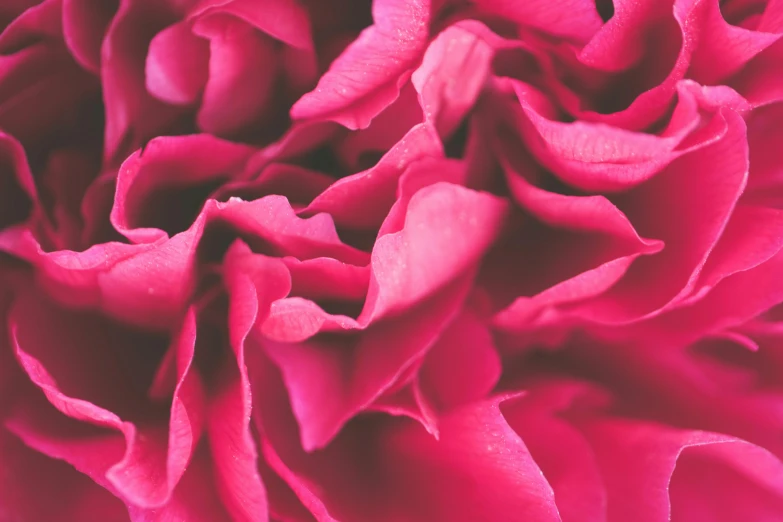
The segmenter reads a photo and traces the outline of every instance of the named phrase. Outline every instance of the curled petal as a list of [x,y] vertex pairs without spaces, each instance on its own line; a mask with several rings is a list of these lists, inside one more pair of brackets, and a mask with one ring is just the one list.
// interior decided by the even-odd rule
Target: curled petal
[[302,97],[291,109],[291,116],[295,119],[328,119],[351,129],[366,128],[377,115],[397,98],[401,85],[407,80],[425,48],[427,43],[432,8],[429,0],[416,0],[402,4],[389,0],[373,1],[373,13],[374,25],[364,31],[335,61],[313,91]]

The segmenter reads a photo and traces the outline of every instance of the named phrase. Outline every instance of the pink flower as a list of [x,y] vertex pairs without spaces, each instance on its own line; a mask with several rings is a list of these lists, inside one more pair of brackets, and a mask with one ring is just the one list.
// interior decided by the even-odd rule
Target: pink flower
[[783,136],[783,2],[739,0],[472,0],[254,0],[15,0],[0,8],[0,486],[0,521],[415,522],[451,521],[628,522],[778,520],[783,512]]

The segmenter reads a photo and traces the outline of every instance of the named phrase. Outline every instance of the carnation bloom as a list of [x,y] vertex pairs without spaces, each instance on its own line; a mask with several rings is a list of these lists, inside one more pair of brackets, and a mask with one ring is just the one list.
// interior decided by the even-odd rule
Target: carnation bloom
[[0,10],[0,521],[487,522],[719,522],[780,520],[783,514],[783,253],[783,2],[776,0],[470,0],[119,0],[14,0]]

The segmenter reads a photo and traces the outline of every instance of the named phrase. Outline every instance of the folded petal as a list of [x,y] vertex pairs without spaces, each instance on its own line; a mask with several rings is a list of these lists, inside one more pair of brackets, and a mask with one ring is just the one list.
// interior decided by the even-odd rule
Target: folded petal
[[[259,474],[257,463],[258,455],[250,430],[252,399],[245,361],[245,347],[246,339],[256,322],[262,320],[268,313],[271,302],[284,296],[288,291],[288,275],[281,261],[261,256],[253,256],[245,245],[237,242],[227,253],[225,278],[229,300],[229,340],[235,359],[226,361],[220,369],[210,402],[208,431],[219,493],[227,510],[236,521],[265,521],[268,510],[266,490]],[[265,284],[256,286],[253,280],[263,280]]]
[[120,168],[117,180],[117,191],[111,217],[116,229],[135,243],[151,243],[189,229],[209,196],[223,183],[239,175],[250,156],[252,149],[216,138],[207,134],[181,137],[165,137],[152,140],[144,149],[129,157]]
[[704,26],[700,34],[698,45],[694,50],[688,76],[701,83],[708,84],[716,84],[738,70],[754,57],[779,39],[780,35],[773,32],[750,30],[730,24],[724,17],[718,1],[709,1],[706,6],[703,22]]
[[[643,235],[663,240],[665,247],[659,254],[639,259],[620,283],[580,310],[578,314],[592,321],[615,323],[632,321],[644,316],[657,313],[670,303],[674,303],[695,289],[698,277],[725,228],[747,182],[748,158],[744,121],[736,113],[726,112],[726,120],[730,122],[728,134],[721,140],[704,148],[684,155],[651,180],[620,196],[615,201]],[[706,162],[715,166],[709,172],[701,167]],[[662,215],[658,209],[667,209]]]
[[190,105],[196,102],[201,95],[209,77],[208,65],[210,58],[209,42],[205,39],[193,34],[188,23],[180,22],[163,30],[152,39],[146,60],[145,73],[147,90],[155,97],[170,104]]
[[579,427],[594,451],[606,484],[608,500],[608,520],[666,521],[670,520],[687,520],[695,514],[697,519],[715,515],[709,509],[717,507],[713,498],[707,506],[700,502],[700,482],[691,480],[695,474],[713,477],[718,490],[731,491],[731,501],[725,505],[735,512],[748,513],[744,501],[750,498],[759,503],[751,507],[763,518],[778,513],[783,501],[782,480],[783,464],[769,453],[744,441],[714,433],[673,429],[662,425],[616,419],[581,422]]
[[[0,485],[2,489],[3,515],[11,520],[60,520],[64,522],[79,522],[96,517],[107,522],[121,522],[129,520],[126,509],[121,502],[86,476],[82,475],[67,464],[47,457],[23,445],[21,441],[7,432],[0,430],[0,459],[3,471],[0,475]],[[40,496],[45,496],[47,500],[43,503]]]
[[783,40],[779,40],[756,56],[743,68],[734,75],[727,83],[745,97],[755,108],[783,100],[783,76],[775,64],[779,62],[783,56]]
[[293,119],[328,119],[351,129],[366,128],[377,115],[397,98],[400,88],[420,59],[427,43],[432,9],[429,0],[417,0],[404,4],[387,0],[373,1],[373,13],[374,25],[367,29],[343,52],[322,77],[315,89],[301,98],[290,110]]
[[101,47],[101,79],[106,116],[104,147],[104,158],[108,161],[117,163],[131,152],[175,123],[183,114],[183,110],[164,103],[149,94],[145,85],[145,64],[149,43],[158,31],[171,24],[173,15],[166,7],[164,3],[142,2],[122,0],[116,14],[110,23]]
[[0,133],[0,192],[3,198],[0,208],[0,230],[24,222],[31,215],[33,203],[37,201],[37,191],[22,146],[12,137],[4,133]]
[[95,74],[99,74],[101,63],[101,47],[105,34],[120,2],[106,2],[102,0],[62,0],[62,29],[65,42],[74,57],[82,67]]
[[[61,456],[79,468],[77,461],[86,465],[84,472],[111,484],[129,505],[152,508],[165,504],[188,464],[200,435],[203,394],[198,377],[188,370],[193,356],[193,338],[189,338],[187,322],[181,336],[175,339],[173,349],[177,351],[176,387],[167,426],[156,418],[162,412],[145,401],[144,394],[151,381],[151,368],[161,348],[160,339],[153,336],[133,335],[115,325],[85,315],[65,312],[38,298],[28,295],[18,299],[11,313],[11,330],[20,364],[54,407],[67,416],[121,432],[126,444],[125,456],[116,460],[91,461],[85,453],[90,447],[60,439],[61,434],[37,434],[37,429],[22,421],[29,436],[48,439],[63,452]],[[30,320],[45,320],[45,330],[31,326]],[[113,440],[104,436],[105,444]]]
[[[475,192],[449,183],[436,183],[417,192],[410,200],[404,227],[401,231],[388,234],[378,239],[372,253],[372,276],[366,306],[361,315],[376,319],[409,306],[469,268],[475,263],[498,236],[507,212],[506,203],[489,194]],[[415,272],[409,269],[417,266]]]
[[443,411],[471,402],[480,400],[487,396],[499,380],[502,368],[500,358],[495,348],[490,330],[472,313],[466,311],[459,315],[443,333],[436,343],[427,353],[418,375],[422,391],[433,404]]
[[362,172],[340,179],[315,198],[305,212],[329,212],[338,224],[357,229],[371,229],[380,226],[396,198],[397,183],[405,168],[418,159],[442,155],[442,147],[436,133],[426,123],[414,127],[382,157],[375,166]]
[[[411,79],[419,95],[419,99],[426,119],[434,125],[442,135],[450,135],[475,103],[488,75],[494,50],[490,43],[486,41],[486,34],[491,34],[487,28],[478,24],[463,22],[449,27],[439,34],[429,45],[420,65],[412,75]],[[457,83],[451,81],[455,76],[464,80]]]
[[200,19],[193,28],[199,36],[209,39],[210,54],[208,79],[205,86],[201,106],[197,115],[197,122],[200,128],[206,132],[221,135],[234,135],[247,130],[262,117],[268,109],[277,79],[279,64],[274,41],[245,23],[230,17],[215,16]]
[[533,520],[560,521],[552,492],[524,444],[501,415],[497,400],[476,402],[454,410],[442,419],[440,440],[436,440],[413,421],[399,417],[367,417],[351,423],[327,448],[307,455],[296,444],[296,426],[287,410],[285,394],[275,390],[274,375],[263,372],[261,364],[256,364],[254,385],[266,391],[255,417],[262,435],[262,445],[267,462],[288,484],[318,521],[387,520],[516,520],[520,517]]
[[586,42],[601,28],[602,22],[594,2],[582,0],[570,0],[565,3],[556,5],[543,1],[534,0],[530,2],[520,3],[507,0],[480,0],[475,2],[481,10],[493,15],[501,17],[531,28],[548,33],[554,36],[580,43]]
[[335,436],[347,421],[367,407],[397,382],[408,366],[420,359],[435,342],[442,331],[459,310],[471,279],[469,274],[454,281],[421,303],[398,317],[379,322],[363,331],[346,336],[316,336],[299,343],[262,342],[267,354],[279,366],[290,394],[292,406],[301,429],[302,446],[309,451],[323,447]]

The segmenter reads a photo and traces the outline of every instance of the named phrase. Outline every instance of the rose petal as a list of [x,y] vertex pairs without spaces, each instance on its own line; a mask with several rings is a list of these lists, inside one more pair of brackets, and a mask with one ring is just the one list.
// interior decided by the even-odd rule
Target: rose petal
[[704,27],[700,34],[699,42],[691,58],[691,64],[688,76],[703,84],[716,84],[738,70],[754,57],[779,39],[780,35],[769,32],[753,31],[732,25],[724,19],[717,1],[709,1],[706,6],[706,13],[703,21]]
[[[427,42],[431,12],[430,0],[416,0],[407,4],[401,4],[388,0],[373,1],[373,13],[374,25],[364,31],[338,58],[320,80],[315,90],[302,97],[290,110],[293,119],[328,119],[351,129],[366,128],[374,117],[395,100],[399,94],[399,90],[424,50]],[[394,57],[392,61],[388,61],[389,55]]]
[[23,47],[25,43],[38,38],[43,38],[59,42],[63,38],[61,19],[61,0],[45,0],[35,5],[30,7],[13,20],[8,26],[4,27],[0,36],[0,48],[11,49]]
[[12,137],[4,133],[0,133],[0,192],[3,198],[0,208],[0,230],[24,222],[30,215],[32,211],[32,205],[37,199],[37,191],[22,146]]
[[[446,183],[437,183],[421,190],[412,197],[408,206],[405,227],[399,232],[388,234],[378,239],[372,253],[372,276],[366,305],[361,317],[377,319],[412,304],[467,269],[478,260],[498,235],[507,210],[506,203],[485,193],[479,193]],[[411,271],[410,267],[418,267],[417,271]]]
[[209,77],[203,95],[203,100],[197,116],[198,125],[205,132],[221,135],[233,135],[247,130],[264,115],[272,98],[278,69],[278,62],[273,41],[244,22],[228,17],[214,17],[202,18],[194,27],[194,33],[210,40]]
[[268,341],[263,344],[269,356],[280,368],[292,398],[293,408],[301,427],[302,445],[307,451],[322,447],[332,439],[349,419],[371,403],[397,381],[407,366],[422,356],[433,344],[442,330],[458,310],[466,291],[468,279],[464,277],[451,283],[417,307],[396,319],[387,320],[347,339],[321,339],[317,337],[297,344],[286,344]]
[[783,76],[775,65],[783,56],[783,40],[779,40],[759,54],[753,59],[731,79],[727,83],[744,96],[755,108],[783,100]]
[[[245,245],[238,243],[231,247],[226,257],[226,283],[229,296],[229,340],[237,361],[228,361],[219,371],[219,376],[210,403],[209,435],[219,493],[228,511],[235,520],[264,520],[268,509],[266,492],[257,468],[258,455],[250,431],[250,416],[252,400],[245,362],[245,341],[254,324],[266,316],[272,301],[285,296],[288,291],[286,270],[280,261],[260,256],[253,256]],[[249,268],[246,264],[240,269],[236,264],[237,255],[253,261],[252,277],[265,281],[264,286],[257,286],[243,271]]]
[[[730,122],[728,134],[719,142],[681,157],[656,177],[619,198],[618,206],[624,210],[639,231],[647,237],[661,238],[666,246],[661,253],[638,260],[620,283],[578,312],[580,316],[599,322],[618,323],[632,321],[643,316],[657,313],[670,303],[692,291],[705,264],[727,224],[747,180],[748,159],[744,123],[737,113],[726,112],[726,120]],[[706,160],[716,167],[708,173],[709,180],[699,178],[701,174],[708,175],[704,169],[699,168]],[[664,215],[650,210],[666,208]]]
[[479,319],[469,312],[464,312],[456,318],[426,355],[419,376],[423,392],[439,409],[446,410],[464,404],[482,399],[492,390],[499,380],[501,372],[501,361],[496,351],[490,331]]
[[[46,457],[25,446],[17,439],[3,430],[0,434],[0,460],[3,464],[0,476],[0,484],[3,502],[2,515],[10,520],[60,520],[64,522],[81,522],[95,516],[106,522],[120,522],[129,520],[127,511],[121,502],[85,476],[79,473],[67,464]],[[47,502],[40,502],[41,495],[46,496]]]
[[111,215],[112,223],[118,231],[136,243],[152,243],[189,229],[209,196],[219,185],[240,173],[252,150],[248,147],[224,141],[209,135],[194,135],[181,137],[165,137],[152,140],[145,148],[128,158],[120,169],[117,180],[117,191]]
[[[273,374],[263,369],[263,362],[253,365],[254,386],[264,391],[261,409],[255,410],[255,418],[263,435],[262,445],[267,462],[290,486],[302,502],[319,521],[402,520],[442,520],[467,521],[489,517],[493,520],[516,520],[521,517],[545,521],[559,521],[551,491],[521,440],[508,425],[500,413],[497,400],[474,403],[458,409],[443,418],[440,440],[436,440],[414,423],[404,418],[365,418],[348,425],[336,440],[322,451],[306,455],[296,444],[296,426]],[[475,487],[476,483],[498,485],[489,489]]]
[[208,80],[210,53],[208,41],[193,34],[188,23],[180,22],[165,29],[156,35],[151,41],[145,68],[146,88],[153,96],[169,104],[182,105],[194,104],[199,98]]
[[560,381],[555,379],[534,385],[523,397],[503,404],[501,409],[508,423],[525,442],[537,464],[541,467],[544,477],[553,489],[558,509],[563,522],[597,522],[607,519],[607,495],[596,457],[587,441],[560,413],[570,408],[573,401],[585,395],[600,393],[586,384],[576,381]]
[[[150,408],[142,402],[142,390],[147,388],[144,366],[158,347],[148,339],[131,337],[111,326],[73,314],[67,314],[32,296],[26,296],[17,302],[11,314],[11,329],[20,363],[53,405],[63,413],[73,418],[120,431],[126,440],[127,448],[124,458],[113,461],[104,461],[105,469],[91,467],[87,474],[102,474],[131,504],[154,508],[166,503],[192,456],[201,428],[200,414],[202,398],[201,386],[196,375],[188,372],[193,354],[193,338],[188,343],[187,326],[176,344],[178,353],[178,381],[171,409],[169,428],[148,424],[135,424],[127,419],[149,422]],[[153,353],[141,354],[142,364],[129,358],[129,346],[140,342]],[[61,441],[57,443],[75,459],[87,462],[79,453],[85,450]],[[47,331],[31,329],[29,322],[34,309],[36,318],[46,318]],[[72,343],[75,348],[52,351],[52,347],[62,348],[64,343]],[[76,358],[80,350],[88,352]],[[118,351],[108,352],[107,346]],[[95,367],[86,366],[86,360]]]
[[550,34],[554,36],[581,43],[591,38],[602,27],[602,21],[599,15],[594,2],[583,0],[572,0],[556,5],[549,2],[537,0],[522,3],[506,0],[478,0],[477,4],[481,10],[486,12]]
[[191,14],[203,15],[218,12],[230,14],[245,21],[265,33],[295,48],[306,49],[312,48],[310,24],[307,13],[302,6],[292,0],[275,1],[261,0],[235,0],[231,2],[223,2],[211,9],[202,10],[201,6]]
[[[479,24],[463,22],[446,29],[438,35],[428,47],[421,64],[412,75],[411,80],[419,95],[420,103],[426,118],[442,134],[449,137],[475,103],[480,91],[486,80],[494,50],[490,43],[486,41],[486,34],[492,35],[487,28]],[[454,82],[452,78],[460,78],[464,81]]]
[[162,130],[173,125],[182,115],[182,109],[163,103],[150,95],[146,89],[144,70],[149,43],[158,31],[171,24],[173,15],[161,3],[128,1],[123,0],[117,13],[110,23],[101,48],[101,79],[106,116],[104,147],[104,159],[108,162],[118,162],[146,141],[160,134]]
[[305,211],[309,213],[316,212],[327,212],[334,216],[335,221],[339,224],[356,229],[376,228],[380,225],[394,202],[398,179],[407,166],[420,158],[442,155],[440,141],[432,128],[426,125],[416,125],[392,148],[387,152],[375,166],[365,171],[340,179],[315,198]]
[[91,0],[63,0],[62,7],[62,28],[64,40],[74,57],[82,67],[95,74],[100,74],[101,58],[101,46],[108,27],[119,5],[119,1]]

